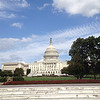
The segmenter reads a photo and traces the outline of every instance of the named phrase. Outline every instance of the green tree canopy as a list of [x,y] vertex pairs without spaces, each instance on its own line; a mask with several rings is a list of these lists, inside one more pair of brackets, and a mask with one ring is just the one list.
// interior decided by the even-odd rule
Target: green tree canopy
[[24,70],[21,68],[16,68],[14,72],[14,76],[23,76],[24,74]]
[[[96,75],[98,72],[99,65],[100,61],[100,37],[96,38],[92,36],[85,39],[81,38],[79,38],[75,41],[74,41],[72,46],[71,47],[70,51],[69,52],[70,57],[71,55],[71,60],[69,64],[70,70],[70,72],[72,68],[72,72],[74,72],[73,74],[74,76],[79,74],[80,75],[82,74],[82,76],[86,74],[90,74],[89,73],[93,74],[95,79],[96,79]],[[77,70],[76,71],[76,72],[73,71]],[[80,68],[80,72],[79,70]],[[81,72],[82,69],[82,73]]]
[[0,68],[0,76],[2,76],[2,70]]
[[0,76],[2,77],[6,76],[4,77],[11,76],[9,77],[13,76],[13,75],[12,71],[8,70],[3,70],[5,71],[0,70]]
[[64,74],[68,74],[67,67],[63,67],[65,68],[61,69],[61,73]]

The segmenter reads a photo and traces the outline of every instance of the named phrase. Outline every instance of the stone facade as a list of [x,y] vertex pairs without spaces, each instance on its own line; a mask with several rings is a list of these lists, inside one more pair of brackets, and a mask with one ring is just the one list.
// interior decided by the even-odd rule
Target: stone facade
[[26,74],[27,69],[31,69],[31,71],[29,75],[28,75],[29,77],[34,76],[50,75],[56,75],[60,76],[61,74],[61,70],[63,67],[67,67],[68,66],[67,61],[63,62],[59,60],[59,56],[57,51],[56,49],[52,44],[52,39],[50,39],[50,44],[47,48],[44,54],[44,58],[43,61],[36,61],[33,63],[23,64],[25,63],[3,63],[2,66],[2,70],[11,70],[13,73],[15,69],[18,68],[23,68],[25,76]]
[[15,72],[13,71],[17,68],[23,68],[25,76],[28,68],[28,64],[22,63],[23,62],[19,63],[17,62],[15,63],[2,63],[2,70],[9,70],[13,72]]
[[39,61],[32,63],[29,64],[29,68],[31,69],[31,73],[27,76],[32,76],[47,75],[56,75],[60,76],[61,74],[61,70],[63,67],[67,67],[68,65],[67,66],[67,61],[65,62],[63,62],[59,60],[59,56],[57,50],[56,49],[52,44],[52,39],[50,39],[50,44],[47,48],[44,54],[44,58],[43,61]]

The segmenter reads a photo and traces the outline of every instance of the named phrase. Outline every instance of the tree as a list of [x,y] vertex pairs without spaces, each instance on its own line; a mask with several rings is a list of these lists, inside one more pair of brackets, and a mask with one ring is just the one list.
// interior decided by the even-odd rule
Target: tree
[[20,77],[24,75],[24,70],[21,68],[16,68],[14,72],[14,76],[20,76]]
[[9,70],[3,70],[5,71],[0,70],[0,76],[2,77],[6,76],[4,77],[11,76],[9,77],[13,76],[13,73]]
[[81,79],[85,74],[89,73],[89,69],[85,60],[87,57],[85,54],[86,54],[84,43],[84,39],[82,38],[78,38],[75,42],[74,40],[73,46],[72,44],[71,48],[69,52],[70,57],[71,55],[71,61],[69,61],[69,65],[68,70],[69,74],[73,74],[76,78],[77,76],[77,79]]
[[80,57],[77,56],[77,59],[75,56],[76,60],[77,61],[74,60],[73,62],[72,60],[68,62],[69,64],[68,68],[67,66],[67,71],[69,75],[73,75],[78,79],[82,79],[85,74],[85,68],[82,63],[80,59],[79,61]]
[[13,73],[9,70],[4,70],[3,73],[4,76],[11,76],[9,77],[13,76]]
[[96,38],[92,36],[85,39],[81,38],[79,38],[75,41],[74,41],[72,46],[71,47],[70,51],[69,52],[70,57],[71,55],[71,60],[74,64],[73,65],[71,64],[70,66],[76,66],[76,64],[78,68],[75,68],[76,71],[76,69],[78,70],[81,65],[82,70],[83,68],[84,70],[84,74],[88,74],[90,73],[94,75],[94,79],[96,79],[96,74],[98,73],[97,70],[99,70],[99,67],[97,67],[99,62],[100,62],[100,37]]
[[97,67],[98,69],[97,65],[98,67],[99,55],[100,57],[99,51],[100,53],[100,47],[98,46],[100,42],[100,40],[97,39],[99,38],[96,38],[92,36],[93,37],[89,37],[86,39],[87,43],[87,56],[88,56],[86,61],[87,61],[88,64],[90,68],[90,72],[94,75],[94,79],[96,79],[97,69],[98,71]]
[[61,69],[61,73],[64,74],[68,74],[67,67],[63,67],[65,68]]
[[31,71],[31,69],[27,69],[27,76]]
[[2,70],[0,68],[0,76],[2,76]]

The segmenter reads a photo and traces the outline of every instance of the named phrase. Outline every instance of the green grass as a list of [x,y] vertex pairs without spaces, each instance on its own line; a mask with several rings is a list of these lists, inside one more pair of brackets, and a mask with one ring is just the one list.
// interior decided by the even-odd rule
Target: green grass
[[[77,78],[74,77],[55,77],[57,76],[52,77],[48,76],[50,77],[45,76],[41,76],[43,77],[24,77],[24,80],[27,81],[43,81],[56,80],[72,80]],[[91,76],[92,75],[88,75],[83,78],[81,79],[94,79],[93,75]],[[100,77],[96,76],[98,80],[99,79],[100,81]]]
[[27,81],[43,81],[56,80],[72,80],[77,78],[73,77],[24,77],[24,80]]

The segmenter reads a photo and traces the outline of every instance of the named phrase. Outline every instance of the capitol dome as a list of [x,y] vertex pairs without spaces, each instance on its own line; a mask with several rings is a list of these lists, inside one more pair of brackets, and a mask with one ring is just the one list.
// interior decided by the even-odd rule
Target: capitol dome
[[58,54],[58,53],[56,49],[52,44],[52,38],[50,38],[50,44],[47,48],[44,54],[44,60],[58,60],[59,55]]

